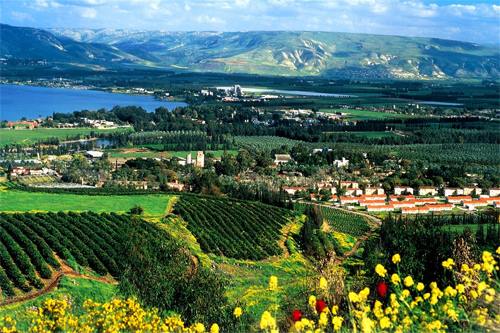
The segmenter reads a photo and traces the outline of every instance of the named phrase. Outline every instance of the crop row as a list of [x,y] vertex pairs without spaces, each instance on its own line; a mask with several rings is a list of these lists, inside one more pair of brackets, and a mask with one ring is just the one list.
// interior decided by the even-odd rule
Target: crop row
[[175,208],[175,213],[179,214],[187,223],[188,229],[194,234],[204,251],[233,258],[259,260],[270,256],[282,254],[277,242],[281,236],[280,230],[283,225],[287,223],[289,211],[259,203],[225,199],[190,196],[182,196]]
[[113,214],[81,213],[48,213],[0,214],[0,289],[5,296],[13,296],[16,292],[16,288],[24,292],[44,287],[43,279],[50,279],[54,271],[60,269],[60,259],[76,262],[80,266],[88,267],[100,275],[110,274],[117,277],[120,273],[124,261],[120,254],[121,250],[120,245],[124,236],[125,226],[131,217]]

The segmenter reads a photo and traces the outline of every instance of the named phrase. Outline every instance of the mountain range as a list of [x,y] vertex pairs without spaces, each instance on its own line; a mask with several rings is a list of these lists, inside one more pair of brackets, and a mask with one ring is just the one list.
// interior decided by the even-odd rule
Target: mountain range
[[5,59],[42,60],[55,66],[84,66],[92,68],[119,68],[132,66],[158,68],[181,71],[237,73],[296,76],[314,76],[319,75],[332,78],[349,78],[372,79],[383,78],[406,79],[498,79],[500,72],[500,50],[496,47],[465,42],[440,39],[330,32],[282,31],[213,32],[178,32],[99,29],[42,29],[18,27],[0,24],[0,56]]

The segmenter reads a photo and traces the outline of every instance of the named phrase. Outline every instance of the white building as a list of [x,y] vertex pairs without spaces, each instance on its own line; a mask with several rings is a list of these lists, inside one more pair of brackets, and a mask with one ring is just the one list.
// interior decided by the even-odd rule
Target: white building
[[449,196],[463,195],[465,194],[463,189],[459,188],[444,188],[444,196],[448,197]]
[[348,160],[343,157],[342,156],[342,160],[334,160],[332,164],[335,166],[341,168],[339,167],[347,168],[349,165],[349,160]]
[[404,186],[395,186],[394,189],[394,193],[395,195],[410,194],[414,195],[414,190],[412,187]]
[[438,193],[437,189],[435,187],[429,186],[423,186],[419,188],[418,193],[420,196],[431,195],[437,195]]
[[275,158],[274,163],[276,165],[284,164],[289,162],[293,160],[289,154],[275,154]]
[[489,196],[492,197],[500,196],[500,188],[491,188],[493,189],[489,189],[488,192]]

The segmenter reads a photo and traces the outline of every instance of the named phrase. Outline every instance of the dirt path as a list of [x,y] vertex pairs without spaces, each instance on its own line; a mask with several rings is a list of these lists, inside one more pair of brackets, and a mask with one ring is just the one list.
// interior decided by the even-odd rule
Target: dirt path
[[0,303],[0,307],[7,305],[23,302],[34,299],[50,292],[54,290],[58,286],[61,279],[65,276],[80,278],[111,284],[116,284],[117,282],[111,278],[106,276],[92,276],[81,274],[75,271],[63,261],[56,257],[59,262],[61,266],[60,270],[54,272],[51,278],[45,282],[45,286],[41,289],[21,295],[10,298],[1,302]]

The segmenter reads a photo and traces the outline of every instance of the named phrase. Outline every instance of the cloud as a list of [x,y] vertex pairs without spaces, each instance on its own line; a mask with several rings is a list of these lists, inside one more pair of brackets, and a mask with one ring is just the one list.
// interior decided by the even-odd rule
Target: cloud
[[92,8],[83,8],[81,9],[80,10],[80,16],[83,18],[89,19],[93,19],[96,18],[97,14],[97,13],[96,9]]
[[491,43],[493,41],[499,44],[500,28],[500,0],[291,0],[19,0],[3,1],[2,2],[2,20],[14,24],[30,16],[39,27],[121,28],[126,29],[157,30],[211,30],[215,29],[229,31],[256,30],[316,30],[400,35],[423,36]]

